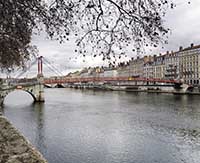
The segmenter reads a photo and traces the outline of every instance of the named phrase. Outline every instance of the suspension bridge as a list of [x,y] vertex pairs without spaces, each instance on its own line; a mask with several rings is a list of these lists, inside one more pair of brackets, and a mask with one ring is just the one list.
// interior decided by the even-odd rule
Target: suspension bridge
[[[27,67],[22,70],[17,71],[15,77],[11,78],[12,77],[2,79],[1,77],[0,80],[0,105],[2,105],[6,96],[11,92],[15,91],[16,90],[21,90],[26,92],[30,94],[35,102],[43,102],[45,101],[44,94],[44,86],[46,81],[43,74],[43,64],[45,64],[48,68],[50,70],[57,76],[64,76],[60,70],[59,70],[46,58],[42,56],[38,57],[34,55],[33,54],[34,59]],[[24,74],[30,70],[37,62],[37,73],[36,77],[30,78],[21,78]]]

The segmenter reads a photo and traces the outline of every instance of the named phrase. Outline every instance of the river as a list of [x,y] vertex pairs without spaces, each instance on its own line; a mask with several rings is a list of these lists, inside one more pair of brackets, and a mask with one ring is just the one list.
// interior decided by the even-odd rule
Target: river
[[31,96],[23,92],[14,92],[9,94],[4,101],[3,113],[44,156],[50,163],[199,163],[200,157],[200,96],[192,96],[182,95],[120,92],[98,91],[69,89],[45,89],[45,98],[46,100],[44,104],[33,104]]

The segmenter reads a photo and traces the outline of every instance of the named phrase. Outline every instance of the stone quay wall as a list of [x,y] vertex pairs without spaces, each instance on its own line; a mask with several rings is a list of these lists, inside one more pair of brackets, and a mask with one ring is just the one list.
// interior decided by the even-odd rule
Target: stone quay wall
[[0,163],[47,163],[47,162],[39,152],[33,147],[17,129],[3,116],[2,116],[0,112]]

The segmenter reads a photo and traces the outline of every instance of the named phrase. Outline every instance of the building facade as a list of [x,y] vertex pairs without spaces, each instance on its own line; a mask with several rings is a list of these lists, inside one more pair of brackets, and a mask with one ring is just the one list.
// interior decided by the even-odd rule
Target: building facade
[[153,63],[152,61],[148,61],[150,62],[146,62],[144,65],[143,70],[143,77],[146,78],[153,78],[154,74],[154,70]]
[[200,86],[200,45],[194,46],[192,43],[191,46],[186,48],[180,47],[178,51],[174,52],[168,52],[163,55],[155,56],[157,55],[151,56],[152,55],[141,57],[137,57],[136,59],[132,58],[129,62],[124,62],[120,63],[117,67],[108,67],[100,68],[98,67],[94,68],[90,68],[82,70],[81,73],[77,72],[70,75],[76,76],[80,74],[80,77],[121,77],[144,78],[166,79],[171,80],[181,80],[185,82],[183,83],[190,84],[196,86]]
[[154,58],[153,67],[153,78],[159,79],[163,79],[164,78],[165,66],[165,55],[161,55],[161,53],[159,56],[155,56]]
[[171,53],[169,52],[166,53],[165,58],[165,62],[164,60],[165,64],[164,62],[165,66],[164,77],[167,79],[179,79],[180,77],[179,70],[180,72],[179,63],[179,52],[174,52],[172,51]]
[[136,59],[132,59],[129,63],[129,66],[130,76],[135,78],[138,77],[138,78],[143,77],[143,70],[144,62],[144,58],[137,57]]
[[196,46],[195,47],[192,43],[191,46],[187,48],[183,49],[181,48],[179,52],[179,57],[180,63],[179,61],[180,72],[180,76],[184,81],[185,83],[193,85],[199,85],[200,83],[200,45]]

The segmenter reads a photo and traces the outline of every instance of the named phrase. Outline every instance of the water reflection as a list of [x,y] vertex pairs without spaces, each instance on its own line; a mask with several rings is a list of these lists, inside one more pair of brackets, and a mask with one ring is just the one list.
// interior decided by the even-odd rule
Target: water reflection
[[200,103],[199,96],[183,96],[167,94],[155,94],[116,92],[93,91],[68,89],[46,89],[45,94],[46,101],[43,105],[39,103],[33,104],[31,102],[21,105],[19,100],[25,101],[25,98],[18,99],[13,96],[7,99],[4,109],[4,113],[16,126],[44,155],[50,163],[95,163],[120,163],[124,162],[129,163],[152,163],[156,162],[165,163],[180,163],[184,162],[191,163],[198,163],[200,158],[200,108],[198,107]]
[[31,107],[33,108],[33,110],[34,116],[36,120],[35,119],[36,127],[36,132],[37,134],[36,133],[35,139],[34,141],[38,149],[44,152],[46,152],[45,137],[45,119],[44,117],[45,107],[44,103],[33,103]]

